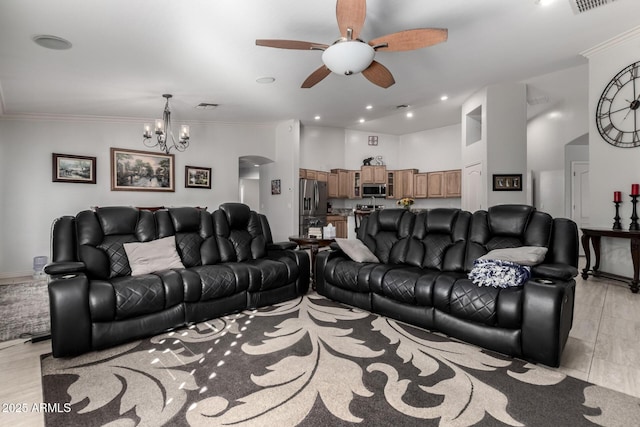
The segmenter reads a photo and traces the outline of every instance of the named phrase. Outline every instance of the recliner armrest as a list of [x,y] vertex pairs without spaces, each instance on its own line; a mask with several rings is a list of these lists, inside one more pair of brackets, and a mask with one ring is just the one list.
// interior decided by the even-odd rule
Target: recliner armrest
[[279,242],[269,243],[267,245],[267,251],[278,250],[291,250],[296,248],[297,244],[293,242],[287,241],[281,241],[283,242]]
[[578,269],[572,265],[564,264],[540,264],[531,267],[532,278],[545,278],[566,281],[570,280],[578,274]]
[[72,356],[90,351],[92,347],[91,336],[91,316],[89,306],[89,280],[83,272],[55,277],[49,282],[48,289],[49,293],[52,341],[52,352],[54,357]]
[[74,261],[65,261],[63,262],[53,262],[45,265],[44,270],[45,273],[51,275],[58,275],[76,273],[81,273],[86,270],[86,266],[84,262]]

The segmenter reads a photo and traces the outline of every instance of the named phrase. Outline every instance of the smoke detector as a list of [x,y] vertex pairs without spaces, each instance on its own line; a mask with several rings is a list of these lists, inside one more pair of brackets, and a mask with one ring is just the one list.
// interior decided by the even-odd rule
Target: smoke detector
[[617,0],[569,0],[572,8],[575,14],[583,13],[595,8],[606,5],[613,2]]

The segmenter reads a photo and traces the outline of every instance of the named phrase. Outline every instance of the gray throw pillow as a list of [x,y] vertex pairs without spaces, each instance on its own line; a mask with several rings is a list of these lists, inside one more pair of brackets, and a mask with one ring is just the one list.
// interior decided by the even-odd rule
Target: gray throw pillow
[[539,264],[543,261],[548,250],[546,247],[528,246],[521,246],[523,247],[495,249],[480,257],[477,259],[486,260],[500,260],[513,262],[522,265],[531,266]]
[[363,242],[357,239],[353,239],[351,240],[343,238],[336,238],[335,240],[338,245],[342,251],[354,261],[359,262],[368,262],[379,263],[379,259],[375,256]]
[[175,238],[172,236],[155,240],[149,242],[131,243],[126,243],[123,245],[129,261],[132,272],[132,276],[142,275],[173,268],[185,268],[177,252],[175,244]]

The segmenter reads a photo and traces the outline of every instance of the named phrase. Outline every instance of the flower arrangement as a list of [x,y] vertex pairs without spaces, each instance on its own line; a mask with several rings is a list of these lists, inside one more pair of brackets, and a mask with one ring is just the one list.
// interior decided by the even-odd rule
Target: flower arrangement
[[414,202],[415,202],[413,198],[406,197],[401,199],[396,202],[397,204],[398,205],[406,209],[409,209],[410,206],[414,204]]

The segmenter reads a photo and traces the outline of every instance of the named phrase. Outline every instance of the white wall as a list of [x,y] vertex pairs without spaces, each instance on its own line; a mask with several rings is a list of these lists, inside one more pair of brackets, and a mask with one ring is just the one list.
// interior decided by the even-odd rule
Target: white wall
[[[276,151],[275,162],[260,166],[260,196],[261,210],[268,218],[274,241],[287,241],[289,236],[298,234],[298,215],[300,152],[300,122],[296,120],[288,120],[277,124],[275,134],[276,140],[275,145]],[[281,194],[271,195],[271,182],[270,181],[278,178],[281,182]]]
[[570,216],[569,206],[570,194],[570,178],[565,157],[565,146],[588,132],[588,65],[586,64],[526,80],[528,90],[540,94],[548,94],[548,103],[534,107],[540,112],[528,121],[527,130],[527,164],[534,176],[534,206],[554,216]]
[[[621,149],[606,143],[598,133],[594,118],[599,97],[608,83],[620,70],[637,61],[640,50],[640,37],[628,37],[617,43],[611,43],[589,53],[589,147],[590,175],[589,179],[590,193],[590,226],[610,228],[615,213],[612,201],[614,191],[621,191],[623,195],[623,202],[620,207],[620,213],[623,228],[628,229],[632,208],[629,196],[631,183],[640,183],[640,148]],[[602,248],[601,270],[630,277],[633,271],[629,251],[629,241],[603,238]]]
[[[4,118],[0,121],[0,143],[1,149],[0,168],[2,175],[2,204],[0,208],[0,277],[30,274],[34,255],[49,255],[50,226],[54,218],[64,215],[73,215],[92,206],[117,205],[150,206],[206,206],[213,211],[220,203],[239,200],[238,181],[238,156],[257,155],[275,158],[275,124],[260,125],[244,124],[191,124],[191,146],[183,153],[175,154],[175,192],[110,191],[110,147],[152,151],[143,147],[140,122],[124,122],[76,121],[22,120]],[[97,184],[54,183],[51,178],[52,153],[97,156]],[[212,167],[212,189],[185,189],[184,184],[184,169],[186,165]]]
[[344,168],[345,129],[339,128],[312,126],[302,126],[300,140],[300,168],[326,171],[339,168]]
[[260,183],[259,179],[240,179],[239,187],[240,195],[240,201],[249,206],[253,210],[261,213],[260,206]]

